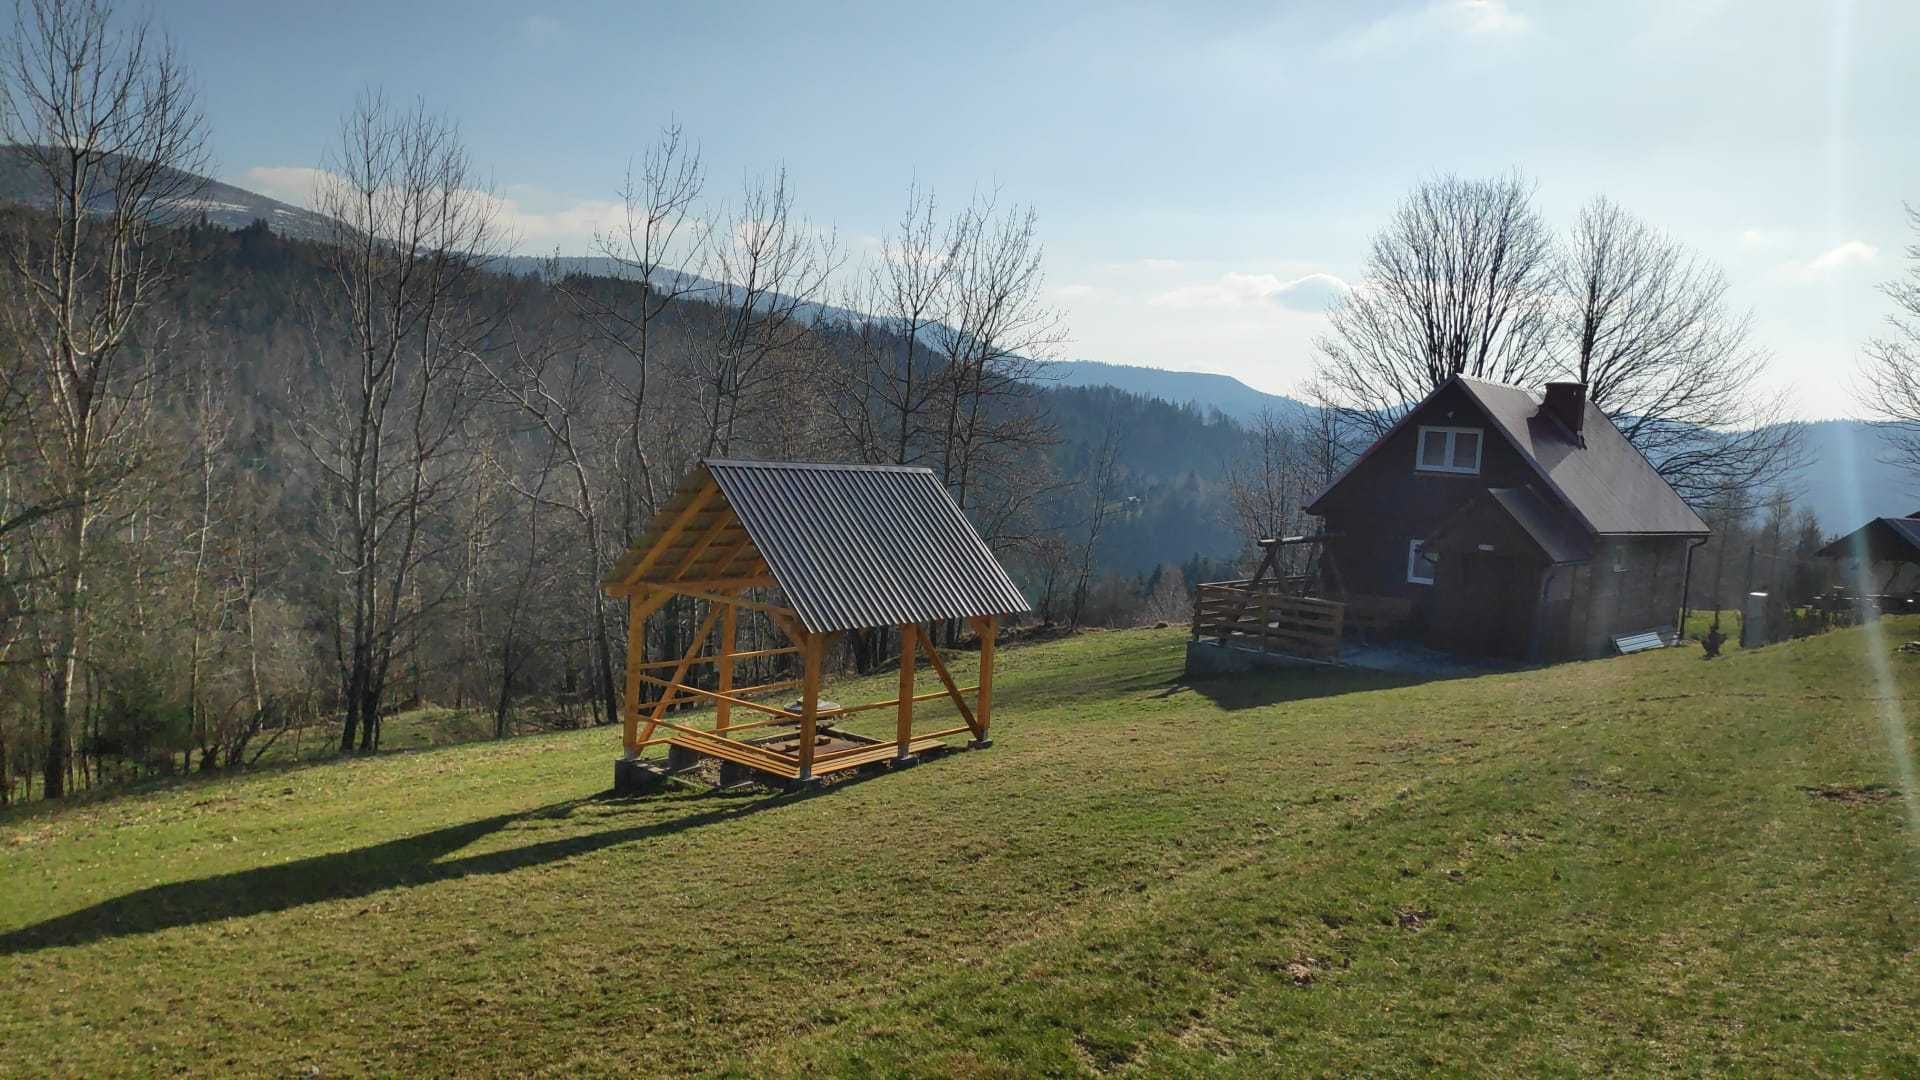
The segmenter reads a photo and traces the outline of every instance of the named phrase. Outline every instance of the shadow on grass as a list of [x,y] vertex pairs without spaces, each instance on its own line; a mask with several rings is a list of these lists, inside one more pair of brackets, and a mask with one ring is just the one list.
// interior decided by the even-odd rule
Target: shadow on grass
[[555,803],[524,812],[494,816],[352,850],[147,888],[0,935],[0,955],[10,955],[275,912],[315,903],[363,897],[390,889],[472,876],[510,872],[604,849],[737,819],[824,793],[811,792],[750,798],[717,793],[697,800],[718,799],[734,804],[639,826],[618,828],[443,861],[442,857],[515,823],[566,817],[582,805],[637,805],[657,801],[659,796],[617,797],[610,794]]
[[1230,711],[1363,692],[1414,686],[1456,678],[1473,677],[1467,674],[1423,674],[1388,672],[1343,668],[1278,669],[1203,676],[1182,676],[1168,684],[1160,696],[1169,697],[1184,691],[1195,692],[1219,708]]

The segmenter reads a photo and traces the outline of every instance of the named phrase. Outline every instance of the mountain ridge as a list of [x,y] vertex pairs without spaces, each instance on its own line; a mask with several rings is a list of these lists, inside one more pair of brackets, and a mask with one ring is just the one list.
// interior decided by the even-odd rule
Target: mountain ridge
[[[1813,510],[1823,529],[1831,535],[1849,531],[1873,516],[1901,516],[1920,507],[1920,479],[1896,462],[1895,428],[1870,421],[1840,418],[1804,422],[1807,461],[1786,482],[1799,504]],[[1290,396],[1263,392],[1225,374],[1072,359],[1044,362],[1036,380],[1050,386],[1077,388],[1109,387],[1144,397],[1219,414],[1246,427],[1268,412],[1284,424],[1308,417],[1312,406]],[[274,233],[292,240],[319,240],[331,235],[333,222],[326,216],[220,180],[204,178],[206,184],[192,206],[210,224],[239,231],[263,220]],[[496,260],[495,270],[514,277],[553,272],[619,277],[617,262],[600,256],[564,256],[553,262],[534,256],[508,255]],[[35,196],[31,174],[18,153],[0,150],[0,200],[44,207],[48,200]],[[855,315],[828,304],[811,304],[807,312],[833,320]],[[718,290],[724,284],[698,279]]]

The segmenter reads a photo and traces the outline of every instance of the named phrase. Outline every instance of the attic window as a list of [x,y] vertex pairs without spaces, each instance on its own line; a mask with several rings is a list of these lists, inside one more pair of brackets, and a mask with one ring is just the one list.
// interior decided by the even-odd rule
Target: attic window
[[1477,474],[1480,468],[1482,432],[1476,428],[1436,427],[1421,426],[1419,436],[1416,467],[1418,471]]

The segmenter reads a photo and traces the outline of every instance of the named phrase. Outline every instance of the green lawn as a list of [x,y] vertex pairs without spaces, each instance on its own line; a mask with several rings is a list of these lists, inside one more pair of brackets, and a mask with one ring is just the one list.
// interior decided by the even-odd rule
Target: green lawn
[[[1702,662],[1697,646],[1523,673],[1426,683],[1315,674],[1182,685],[1180,630],[1097,633],[1004,652],[993,747],[798,798],[682,792],[628,800],[605,799],[618,734],[605,729],[332,762],[0,816],[0,1074],[550,1074],[919,1075],[1400,1073],[1795,1072],[1910,1074],[1920,1070],[1920,853],[1868,660],[1890,664],[1901,706],[1920,690],[1920,658],[1886,651],[1920,631],[1902,619],[1878,641],[1855,629]],[[887,695],[879,682],[831,690],[844,703]]]

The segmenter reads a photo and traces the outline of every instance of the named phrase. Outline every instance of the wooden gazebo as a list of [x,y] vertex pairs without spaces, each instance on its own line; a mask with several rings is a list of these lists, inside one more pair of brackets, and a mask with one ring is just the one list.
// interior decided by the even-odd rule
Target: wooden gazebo
[[[832,772],[886,762],[908,762],[964,733],[976,749],[988,746],[997,620],[1031,608],[936,476],[923,468],[708,459],[696,466],[602,583],[606,592],[630,600],[623,727],[624,756],[616,763],[615,789],[635,790],[661,775],[639,757],[650,746],[667,745],[670,768],[706,757],[720,760],[724,774],[750,770],[787,783],[805,783]],[[898,697],[865,705],[822,707],[820,693],[823,654],[835,635],[896,626],[900,643]],[[645,657],[646,620],[678,595],[706,608],[682,656],[651,660]],[[926,630],[927,624],[965,619],[979,636],[978,685],[958,686]],[[745,687],[734,684],[742,660],[798,654],[798,676]],[[735,650],[742,611],[762,613],[791,644],[775,648]],[[894,738],[885,740],[840,730],[837,720],[879,708],[895,711]],[[963,724],[934,731],[915,730],[915,704],[944,697],[953,701]],[[714,703],[711,729],[671,719],[672,707],[704,699]],[[938,676],[941,689],[918,693],[914,675],[921,656]],[[798,688],[798,700],[787,708],[755,700],[764,694]],[[694,670],[717,667],[712,687],[695,685]],[[641,687],[657,687],[660,694],[642,714]],[[736,709],[760,714],[738,723]]]

